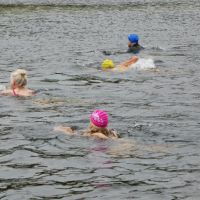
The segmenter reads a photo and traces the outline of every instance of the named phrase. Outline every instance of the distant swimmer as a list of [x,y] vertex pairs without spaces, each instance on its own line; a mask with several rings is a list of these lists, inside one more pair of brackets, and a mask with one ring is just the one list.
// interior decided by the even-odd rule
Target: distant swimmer
[[27,71],[22,69],[17,69],[17,70],[11,73],[10,80],[10,88],[8,89],[6,89],[0,93],[1,95],[16,96],[16,97],[20,96],[24,96],[24,97],[28,96],[32,96],[36,93],[34,91],[27,88],[26,89],[27,81]]
[[102,64],[102,69],[105,70],[115,71],[122,72],[126,71],[133,67],[132,65],[136,63],[137,62],[139,58],[136,56],[132,56],[131,58],[115,66],[115,65],[112,60],[109,59],[105,59]]
[[136,34],[130,34],[128,37],[128,52],[137,53],[139,53],[140,50],[145,48],[143,47],[139,44],[139,36]]
[[128,35],[128,50],[119,50],[115,51],[111,50],[103,50],[102,53],[107,56],[112,55],[116,55],[123,54],[132,53],[136,54],[140,52],[140,50],[144,49],[144,47],[142,47],[139,43],[139,36],[136,34],[132,34]]
[[[83,131],[79,132],[81,136],[92,137],[103,139],[110,139],[108,138],[114,139],[119,138],[119,134],[114,130],[110,129],[107,128],[108,124],[108,116],[107,112],[103,110],[97,109],[90,115],[90,122],[87,129]],[[58,126],[53,129],[56,131],[60,131],[70,135],[77,135],[76,131],[74,130],[70,127],[60,126]]]

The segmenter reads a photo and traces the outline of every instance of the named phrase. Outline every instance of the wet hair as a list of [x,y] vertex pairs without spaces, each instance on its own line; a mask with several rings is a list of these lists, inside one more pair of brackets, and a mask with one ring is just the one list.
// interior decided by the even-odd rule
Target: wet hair
[[15,71],[11,73],[11,86],[14,82],[18,87],[23,87],[27,85],[27,71],[22,69],[19,69],[15,70]]
[[113,137],[111,136],[115,137],[119,137],[119,134],[114,131],[114,130],[106,128],[97,127],[91,123],[90,124],[86,132],[87,135],[91,135],[95,133],[99,132],[103,134],[108,137]]

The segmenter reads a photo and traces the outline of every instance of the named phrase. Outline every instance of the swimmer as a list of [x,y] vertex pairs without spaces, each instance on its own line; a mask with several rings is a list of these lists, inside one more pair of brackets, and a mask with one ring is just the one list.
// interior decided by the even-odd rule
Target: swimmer
[[139,44],[139,36],[135,34],[130,34],[128,37],[128,52],[136,53],[140,53],[138,52],[142,49],[145,49],[140,45]]
[[10,80],[10,88],[8,89],[6,89],[0,93],[0,94],[4,95],[13,96],[19,97],[17,96],[22,96],[27,97],[25,96],[30,96],[34,95],[34,91],[27,88],[26,89],[27,81],[27,74],[26,70],[20,69],[18,69],[11,73]]
[[109,59],[105,59],[102,64],[102,69],[104,70],[117,71],[121,72],[129,70],[132,66],[132,64],[133,64],[137,62],[139,58],[136,56],[134,56],[129,59],[123,62],[116,66],[115,65],[112,60]]
[[132,53],[136,54],[140,52],[140,50],[144,49],[144,47],[142,47],[139,43],[139,36],[136,34],[131,34],[129,35],[128,36],[128,50],[124,51],[115,51],[113,52],[109,50],[103,50],[102,53],[107,56],[111,55],[124,54],[128,53]]
[[[81,135],[83,136],[90,137],[94,137],[102,139],[107,139],[109,138],[114,139],[119,138],[119,134],[115,131],[107,128],[108,124],[108,115],[105,111],[101,110],[95,110],[90,116],[90,122],[86,131],[81,131]],[[58,126],[54,128],[54,131],[60,131],[70,135],[76,135],[76,132],[70,127],[68,127]]]

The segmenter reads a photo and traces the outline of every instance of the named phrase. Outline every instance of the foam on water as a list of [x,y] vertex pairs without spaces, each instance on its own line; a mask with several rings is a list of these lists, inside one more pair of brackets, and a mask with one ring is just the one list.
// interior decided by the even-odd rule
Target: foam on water
[[155,69],[156,67],[153,59],[151,58],[140,58],[137,62],[131,65],[131,67],[137,70],[142,70]]

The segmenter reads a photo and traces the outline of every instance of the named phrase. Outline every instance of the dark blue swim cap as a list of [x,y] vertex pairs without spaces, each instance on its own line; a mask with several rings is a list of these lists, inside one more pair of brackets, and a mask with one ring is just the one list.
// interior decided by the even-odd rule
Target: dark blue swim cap
[[138,43],[139,39],[139,36],[135,34],[131,34],[128,36],[128,40],[132,43]]

